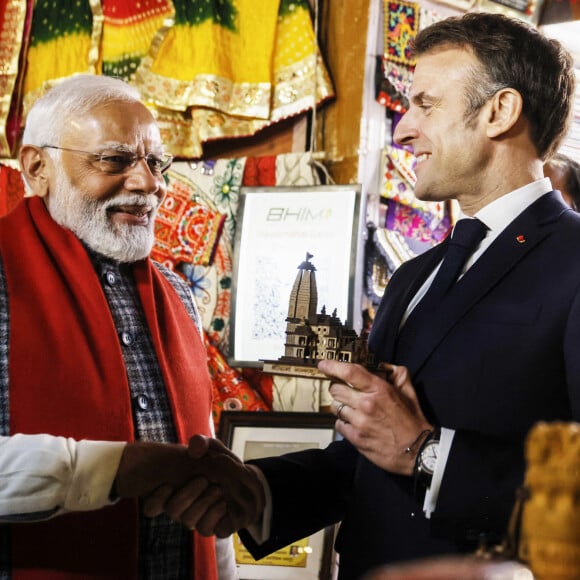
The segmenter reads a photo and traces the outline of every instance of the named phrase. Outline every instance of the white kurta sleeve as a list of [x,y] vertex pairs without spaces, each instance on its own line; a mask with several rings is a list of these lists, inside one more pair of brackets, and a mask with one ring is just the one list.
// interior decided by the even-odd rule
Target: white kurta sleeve
[[124,442],[77,441],[73,439],[42,434],[36,435],[17,434],[9,437],[0,437],[0,521],[15,521],[44,519],[70,511],[83,511],[97,509],[112,503],[109,496],[125,444]]

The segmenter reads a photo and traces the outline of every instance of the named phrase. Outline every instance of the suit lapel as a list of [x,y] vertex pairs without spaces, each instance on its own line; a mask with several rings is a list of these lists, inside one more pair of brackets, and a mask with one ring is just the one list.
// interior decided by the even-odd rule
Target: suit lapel
[[551,193],[542,197],[516,218],[499,236],[456,285],[439,307],[425,322],[417,336],[408,365],[412,376],[419,371],[431,353],[468,311],[472,308],[510,272],[518,262],[528,254],[550,234],[557,225],[556,220],[567,208]]
[[385,294],[375,319],[369,340],[369,346],[376,359],[382,361],[391,361],[393,357],[395,344],[401,321],[410,301],[442,258],[446,250],[447,239],[434,248],[404,264],[396,271],[392,279],[387,286]]

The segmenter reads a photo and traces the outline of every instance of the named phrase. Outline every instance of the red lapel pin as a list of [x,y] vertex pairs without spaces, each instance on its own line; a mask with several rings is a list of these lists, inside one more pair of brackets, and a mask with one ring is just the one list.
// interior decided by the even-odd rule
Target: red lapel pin
[[516,239],[518,243],[522,244],[526,242],[525,236],[521,234],[517,236]]

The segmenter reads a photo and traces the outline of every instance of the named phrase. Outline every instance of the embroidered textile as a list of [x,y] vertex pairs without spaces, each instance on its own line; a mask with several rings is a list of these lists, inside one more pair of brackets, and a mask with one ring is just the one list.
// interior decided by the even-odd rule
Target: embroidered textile
[[432,214],[419,208],[396,202],[390,199],[385,202],[387,208],[385,226],[388,229],[400,232],[403,236],[414,239],[418,241],[433,245],[445,238],[451,226],[449,216],[446,215],[440,220]]
[[[236,212],[245,159],[225,159],[194,163],[176,162],[167,174],[168,181],[168,195],[165,199],[156,222],[156,239],[151,258],[158,260],[185,279],[195,297],[202,319],[207,358],[213,392],[212,415],[217,429],[222,409],[268,410],[272,409],[256,389],[235,369],[229,367],[223,353],[228,351],[228,333],[231,298],[232,254],[230,239],[234,234]],[[230,231],[224,230],[223,225],[229,217]]]
[[377,76],[376,98],[379,103],[389,109],[401,113],[405,113],[409,107],[409,92],[412,81],[412,71],[407,67],[387,61],[382,55],[377,58]]
[[[245,159],[224,159],[197,163],[175,162],[167,173],[169,192],[179,192],[180,200],[189,199],[181,208],[174,209],[175,214],[184,217],[188,210],[194,209],[195,217],[207,216],[211,224],[200,224],[201,229],[210,232],[207,241],[197,240],[195,251],[191,253],[189,261],[183,261],[178,255],[188,255],[181,247],[179,230],[191,231],[191,226],[186,222],[174,221],[169,212],[164,210],[162,218],[163,222],[156,233],[161,233],[161,239],[156,240],[152,255],[156,259],[161,259],[166,266],[175,271],[188,282],[195,297],[202,319],[203,327],[214,345],[227,353],[229,333],[229,317],[231,300],[232,252],[230,238],[234,233],[234,222]],[[177,244],[175,255],[171,244]],[[212,255],[212,260],[206,260],[204,256]]]
[[382,199],[387,208],[386,220],[383,225],[388,229],[400,232],[404,236],[433,244],[442,240],[448,232],[451,225],[451,221],[445,204],[441,202],[425,202],[417,199],[414,194],[414,188],[416,181],[414,167],[416,160],[414,155],[406,150],[395,146],[387,146],[382,150],[381,161],[382,166],[380,191]]
[[205,334],[205,344],[208,356],[208,365],[213,387],[213,398],[212,415],[217,430],[222,411],[246,410],[251,411],[269,411],[271,408],[256,389],[254,389],[240,372],[228,366],[226,359],[221,353],[209,340]]
[[[414,65],[414,60],[409,52],[411,40],[415,37],[417,32],[442,19],[439,14],[416,3],[412,6],[404,6],[413,3],[405,2],[392,2],[384,0],[385,20],[389,25],[385,25],[385,53],[377,59],[376,90],[376,100],[388,109],[400,113],[405,113],[409,106],[409,94],[413,79]],[[391,32],[402,30],[398,26],[400,20],[405,20],[406,11],[412,15],[414,27],[405,26],[406,33],[402,39],[395,35],[391,37]]]
[[135,73],[143,58],[147,55],[154,37],[163,26],[166,19],[174,16],[174,10],[171,0],[142,0],[138,2],[128,2],[124,0],[102,0],[103,20],[103,31],[101,44],[102,56],[102,74],[113,76],[129,81],[133,81]]
[[169,173],[170,177],[177,179],[181,176],[195,185],[195,193],[217,211],[226,216],[224,227],[224,231],[231,243],[234,238],[237,208],[239,203],[239,194],[245,168],[246,158],[209,160],[196,162],[180,162],[174,163]]
[[51,0],[38,0],[35,5],[32,18],[30,44],[27,53],[24,83],[23,108],[25,117],[33,102],[60,79],[76,73],[98,73],[99,45],[102,29],[102,14],[101,3],[95,0],[71,0],[55,2]]
[[417,33],[419,28],[419,5],[414,2],[410,2],[403,0],[384,0],[384,33],[385,59],[397,63],[414,66],[416,61],[412,54],[411,48],[411,44]]
[[[174,155],[182,157],[201,157],[201,144],[208,140],[251,135],[273,123],[311,108],[333,96],[332,84],[316,43],[307,0],[266,0],[257,4],[252,0],[230,0],[220,3],[179,0],[174,2],[175,8],[174,26],[162,28],[153,40],[150,52],[137,69],[135,81],[145,98],[156,111],[164,141]],[[185,125],[189,127],[187,140],[180,137]],[[176,124],[182,128],[179,133],[171,128]]]
[[381,178],[381,186],[380,190],[383,197],[394,199],[399,202],[417,206],[423,203],[415,198],[413,190],[416,182],[416,176],[414,172],[414,168],[416,161],[415,156],[410,152],[397,146],[386,146],[381,153],[381,165],[382,169]]
[[213,259],[226,216],[196,202],[195,186],[191,183],[185,183],[186,179],[183,175],[178,177],[174,175],[173,180],[169,175],[167,193],[159,210],[155,223],[155,244],[151,254],[153,259],[162,263],[168,263],[170,268],[179,263],[208,266],[212,263]]
[[19,100],[19,87],[18,78],[21,48],[25,45],[27,15],[29,11],[27,2],[16,0],[0,0],[0,37],[2,41],[0,45],[0,157],[11,157],[16,137],[9,121],[9,115],[17,115]]

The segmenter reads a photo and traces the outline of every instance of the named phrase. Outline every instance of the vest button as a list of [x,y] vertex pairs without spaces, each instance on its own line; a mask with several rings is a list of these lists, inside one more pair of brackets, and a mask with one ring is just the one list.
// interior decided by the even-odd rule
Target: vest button
[[122,343],[126,346],[130,346],[133,342],[133,338],[131,334],[127,332],[122,332],[121,335],[121,339]]
[[116,282],[116,278],[115,274],[111,271],[107,271],[105,275],[105,277],[106,281],[109,286],[113,286]]
[[142,394],[137,396],[137,404],[139,408],[139,409],[144,411],[149,409],[150,403],[149,397],[146,395]]

